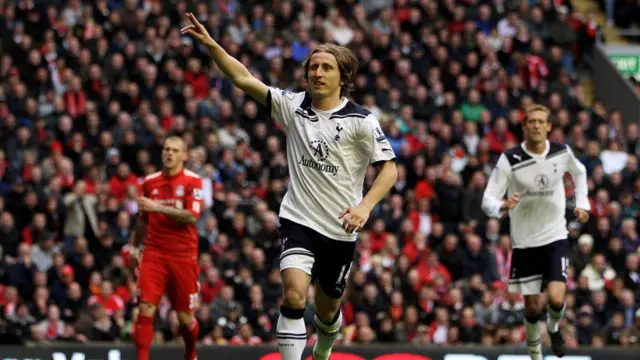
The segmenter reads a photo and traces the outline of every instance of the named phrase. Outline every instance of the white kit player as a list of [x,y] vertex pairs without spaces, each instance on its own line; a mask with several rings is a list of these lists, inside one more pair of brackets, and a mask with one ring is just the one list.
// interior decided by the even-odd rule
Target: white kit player
[[[554,355],[562,358],[565,353],[564,339],[559,329],[559,322],[564,317],[566,286],[569,263],[569,250],[567,223],[565,218],[566,198],[563,178],[567,171],[571,174],[575,187],[576,206],[573,212],[581,223],[585,223],[589,219],[590,204],[588,198],[587,176],[585,167],[574,155],[569,146],[548,141],[547,135],[551,129],[549,109],[541,105],[535,105],[527,109],[524,124],[525,141],[520,145],[504,152],[500,157],[485,190],[482,206],[487,216],[500,217],[507,210],[509,214],[513,250],[509,291],[522,293],[525,298],[525,327],[527,338],[527,350],[533,360],[543,360],[539,323],[543,310],[540,300],[540,294],[546,286],[548,300],[547,309],[547,326]],[[509,198],[502,201],[506,191]]]
[[[309,91],[296,93],[269,87],[251,75],[245,66],[232,57],[210,37],[206,30],[190,13],[188,18],[192,24],[182,29],[182,33],[189,33],[208,47],[211,56],[223,73],[239,88],[269,108],[272,117],[286,128],[290,185],[280,208],[280,228],[283,244],[280,259],[280,269],[283,282],[283,300],[277,325],[278,346],[283,360],[300,360],[306,345],[306,327],[303,317],[309,285],[317,281],[315,289],[315,323],[318,339],[313,349],[313,359],[328,360],[342,323],[340,304],[350,272],[354,256],[357,233],[366,223],[372,210],[393,186],[397,178],[395,155],[376,118],[371,112],[346,98],[353,87],[359,61],[349,49],[331,44],[319,45],[303,65]],[[366,169],[371,162],[379,167],[379,173],[371,189],[363,197],[363,186]]]

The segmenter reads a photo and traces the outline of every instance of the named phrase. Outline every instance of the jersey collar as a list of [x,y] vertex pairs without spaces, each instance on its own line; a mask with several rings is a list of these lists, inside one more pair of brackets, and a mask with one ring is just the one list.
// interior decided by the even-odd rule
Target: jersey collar
[[550,144],[549,140],[545,140],[546,148],[544,152],[540,154],[535,154],[528,151],[524,142],[521,143],[521,147],[525,153],[531,157],[532,158],[542,158],[546,157],[549,152],[550,148]]

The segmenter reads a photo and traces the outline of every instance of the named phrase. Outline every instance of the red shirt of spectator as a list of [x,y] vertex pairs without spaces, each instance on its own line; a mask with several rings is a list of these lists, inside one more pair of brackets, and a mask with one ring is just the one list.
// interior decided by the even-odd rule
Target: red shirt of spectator
[[258,345],[262,344],[261,338],[253,335],[251,327],[247,323],[240,326],[239,334],[235,336],[231,339],[230,344],[235,345]]
[[201,285],[200,296],[201,294],[201,301],[205,304],[209,304],[216,298],[217,298],[225,284],[220,278],[218,270],[212,267],[206,270],[206,279]]
[[529,54],[526,58],[526,66],[522,68],[521,75],[526,85],[531,88],[537,88],[541,80],[545,78],[549,75],[549,70],[545,61],[541,56],[534,54]]
[[420,275],[420,279],[422,284],[432,285],[438,275],[442,276],[448,285],[452,279],[450,274],[446,267],[440,263],[436,253],[431,253],[427,256],[426,261],[421,261],[417,267],[417,269]]
[[117,169],[117,173],[113,176],[111,178],[109,182],[110,189],[109,190],[109,195],[115,198],[120,201],[124,199],[126,195],[126,190],[128,186],[132,185],[137,188],[139,187],[139,183],[138,179],[135,174],[131,173],[129,166],[125,163],[121,163]]
[[90,297],[87,302],[89,306],[96,304],[100,304],[104,309],[106,314],[110,316],[119,311],[123,310],[125,306],[124,301],[117,295],[113,293],[113,287],[110,281],[105,281],[101,284],[100,295],[95,295]]
[[412,240],[406,243],[402,250],[402,254],[406,256],[410,263],[415,263],[421,258],[426,258],[431,251],[427,245],[427,240],[425,236],[420,233],[416,233]]
[[65,107],[67,112],[70,116],[75,117],[80,116],[85,114],[86,96],[82,89],[82,85],[79,77],[72,77],[71,82],[70,88],[64,95],[64,99]]
[[194,97],[200,99],[206,98],[208,96],[209,88],[207,79],[204,73],[201,72],[201,65],[200,60],[194,59],[190,59],[188,65],[188,71],[184,74],[184,79],[188,84],[192,86],[194,93]]
[[507,124],[505,119],[501,118],[496,121],[496,123],[494,127],[487,136],[491,151],[498,154],[502,153],[505,149],[505,146],[510,143],[516,143],[517,139],[515,135],[508,130]]
[[373,253],[377,253],[381,251],[385,244],[389,235],[385,230],[385,225],[383,220],[377,219],[374,223],[372,230],[369,235],[370,235],[371,250]]

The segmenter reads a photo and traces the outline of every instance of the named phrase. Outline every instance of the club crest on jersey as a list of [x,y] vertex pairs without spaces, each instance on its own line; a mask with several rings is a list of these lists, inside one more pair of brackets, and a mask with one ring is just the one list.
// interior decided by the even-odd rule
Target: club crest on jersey
[[386,137],[382,131],[378,126],[375,130],[376,136],[376,141],[380,143],[386,141]]
[[176,191],[175,192],[177,197],[181,197],[184,196],[184,186],[180,185],[176,187]]

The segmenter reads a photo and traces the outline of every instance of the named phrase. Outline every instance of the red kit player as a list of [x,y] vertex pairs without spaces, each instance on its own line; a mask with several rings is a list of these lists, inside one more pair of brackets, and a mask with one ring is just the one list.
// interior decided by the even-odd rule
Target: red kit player
[[[140,214],[134,235],[129,261],[129,266],[135,269],[140,265],[139,274],[139,312],[134,329],[134,339],[137,349],[138,360],[148,360],[153,336],[153,320],[155,311],[159,301],[164,294],[168,294],[173,309],[177,311],[181,326],[181,332],[185,342],[185,360],[196,360],[196,344],[199,327],[193,315],[196,305],[198,289],[198,242],[196,224],[200,216],[203,204],[202,181],[198,175],[183,167],[188,155],[186,145],[180,137],[168,137],[165,141],[162,153],[163,171],[152,174],[146,177],[142,186],[143,196],[138,199]],[[142,257],[142,246],[144,241],[144,254]]]

